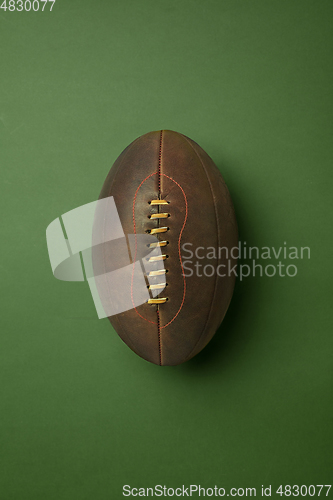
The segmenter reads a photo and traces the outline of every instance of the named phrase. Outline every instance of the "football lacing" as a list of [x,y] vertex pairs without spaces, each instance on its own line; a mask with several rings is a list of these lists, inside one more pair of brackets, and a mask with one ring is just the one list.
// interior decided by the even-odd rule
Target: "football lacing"
[[[155,220],[165,219],[171,216],[166,212],[159,212],[154,214],[148,215],[148,219]],[[170,228],[166,226],[163,226],[148,230],[146,232],[151,235],[161,233],[167,232]],[[148,304],[162,304],[169,300],[167,297],[148,299]],[[149,201],[148,204],[155,206],[164,205],[168,205],[170,202],[163,200],[158,199]],[[168,259],[168,255],[164,254],[157,256],[151,257],[147,259],[150,262],[155,262]],[[170,243],[166,240],[163,241],[149,244],[148,247],[150,248],[163,247],[168,245]],[[156,283],[158,284],[148,285],[148,289],[153,290],[164,289],[164,287],[168,285],[167,283]],[[162,270],[152,271],[148,273],[148,277],[154,276],[163,275],[169,271],[164,269]]]

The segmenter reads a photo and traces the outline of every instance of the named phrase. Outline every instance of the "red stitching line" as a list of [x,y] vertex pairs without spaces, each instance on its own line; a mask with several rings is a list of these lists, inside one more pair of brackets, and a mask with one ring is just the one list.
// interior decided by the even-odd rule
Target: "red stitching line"
[[162,151],[162,138],[163,130],[161,130],[160,139],[159,159],[158,168],[158,180],[159,194],[159,198],[161,195],[161,169]]
[[[183,137],[190,146],[195,153],[198,158],[199,159],[205,173],[210,186],[211,193],[214,207],[217,228],[218,246],[220,241],[219,222],[218,212],[211,180],[210,180],[204,163],[196,148],[193,145],[190,139],[183,135]],[[210,309],[209,313],[208,318],[202,331],[200,336],[195,345],[186,359],[187,360],[191,358],[193,353],[197,347],[203,335],[206,330],[209,319],[210,318],[214,302],[216,297],[217,281],[217,276],[215,276],[215,283],[213,299]]]
[[[159,192],[158,196],[160,200],[161,198],[161,173],[162,151],[162,142],[163,130],[161,130],[160,137],[159,152],[158,173],[158,184]],[[162,364],[162,357],[161,336],[160,319],[159,310],[159,306],[158,304],[156,309],[157,313],[157,319],[158,335],[159,355],[160,367]],[[158,220],[158,227],[160,227],[160,220]],[[160,212],[160,208],[158,205],[158,212]]]
[[137,241],[136,232],[135,211],[135,205],[137,194],[140,188],[145,181],[152,176],[157,174],[157,172],[154,172],[146,177],[140,184],[135,193],[133,201],[133,210],[132,208],[133,216],[133,220],[135,239],[135,252],[133,262],[132,274],[131,285],[131,298],[133,306],[137,314],[143,319],[153,324],[157,323],[147,319],[140,314],[135,306],[133,296],[133,289],[134,271],[137,253]]
[[187,220],[188,210],[188,205],[186,196],[184,191],[180,184],[178,183],[173,179],[165,174],[161,174],[173,181],[181,190],[184,196],[186,209],[184,222],[181,230],[179,236],[178,243],[178,247],[179,257],[182,269],[183,281],[183,297],[182,302],[178,311],[174,317],[165,325],[160,328],[162,329],[166,327],[172,323],[178,315],[183,306],[185,298],[186,290],[186,282],[185,278],[183,265],[181,255],[180,243],[182,234]]
[[[185,298],[186,290],[186,282],[183,265],[181,257],[181,253],[180,244],[182,234],[187,220],[188,212],[188,205],[186,195],[183,189],[180,184],[170,177],[162,173],[162,175],[166,177],[175,183],[181,190],[184,197],[186,210],[185,213],[185,217],[183,225],[179,235],[178,244],[178,250],[182,271],[184,287],[182,301],[179,309],[173,318],[165,325],[159,327],[162,329],[169,325],[178,315],[183,306]],[[137,250],[137,240],[135,236],[135,253],[134,257],[132,274],[131,289],[131,297],[133,306],[138,315],[143,319],[153,324],[158,324],[142,316],[137,310],[134,304],[133,295],[133,289],[134,269],[136,260]],[[136,191],[133,201],[133,217],[134,233],[136,236],[135,210],[135,205],[137,194],[140,188],[145,181],[152,176],[157,174],[159,172],[154,172],[145,178],[140,184]]]
[[157,318],[158,334],[159,352],[159,361],[160,367],[162,364],[162,357],[161,344],[161,340],[160,323],[160,319],[159,310],[157,307]]

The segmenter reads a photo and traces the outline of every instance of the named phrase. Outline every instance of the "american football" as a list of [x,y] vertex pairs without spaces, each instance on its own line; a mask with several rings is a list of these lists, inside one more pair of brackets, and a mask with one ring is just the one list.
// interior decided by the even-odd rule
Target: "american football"
[[[238,244],[237,224],[231,197],[221,174],[211,158],[198,144],[180,133],[168,130],[163,130],[148,133],[136,139],[123,151],[113,165],[104,182],[99,199],[113,197],[125,236],[134,234],[135,248],[129,244],[132,270],[143,269],[147,299],[136,306],[132,276],[132,288],[121,292],[132,296],[133,307],[108,317],[110,322],[122,340],[137,354],[146,360],[159,365],[178,365],[190,359],[201,351],[212,338],[224,318],[233,293],[236,274],[229,271],[237,263],[237,257],[232,251]],[[145,259],[149,265],[144,267],[138,258],[137,239],[142,235],[149,235],[151,240],[146,246],[148,250],[158,249],[158,253]],[[101,264],[105,273],[112,268],[123,266],[124,253],[120,245],[117,253],[113,252],[112,257],[106,253]]]

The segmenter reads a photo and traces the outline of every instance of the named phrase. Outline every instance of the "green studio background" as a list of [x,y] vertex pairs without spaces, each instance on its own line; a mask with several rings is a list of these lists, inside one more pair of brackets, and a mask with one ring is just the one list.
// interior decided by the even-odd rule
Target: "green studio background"
[[[0,498],[4,500],[32,500],[121,499],[123,484],[138,487],[200,485],[204,487],[256,487],[260,497],[262,485],[272,485],[273,493],[281,485],[332,484],[332,238],[332,79],[333,3],[329,0],[168,0],[115,1],[91,0],[57,0],[51,13],[51,3],[37,12],[0,10],[1,313],[0,348],[1,393]],[[298,259],[296,277],[250,277],[238,282],[226,319],[211,343],[197,357],[181,366],[159,368],[140,359],[116,336],[107,319],[98,320],[87,284],[56,281],[51,272],[44,231],[50,222],[67,211],[97,199],[106,174],[121,151],[139,135],[162,128],[180,131],[200,144],[216,162],[226,180],[235,205],[241,240],[249,246],[305,246],[311,248],[311,258]]]

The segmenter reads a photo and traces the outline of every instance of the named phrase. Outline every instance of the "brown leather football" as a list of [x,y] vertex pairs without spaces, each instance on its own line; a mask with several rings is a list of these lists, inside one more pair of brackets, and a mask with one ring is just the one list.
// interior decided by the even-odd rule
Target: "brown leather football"
[[[149,234],[158,239],[146,247],[159,247],[160,253],[155,259],[160,265],[145,274],[146,286],[150,295],[146,302],[109,317],[110,322],[123,341],[139,356],[158,365],[177,365],[190,359],[202,350],[211,339],[222,321],[232,297],[235,280],[236,253],[230,250],[238,245],[237,225],[230,195],[220,172],[212,160],[199,145],[187,137],[174,131],[164,130],[145,134],[130,144],[116,160],[105,180],[99,199],[113,196],[125,236]],[[123,252],[119,246],[118,258],[105,256],[103,262],[106,270],[123,267]],[[132,256],[131,264],[139,266],[136,255]]]

